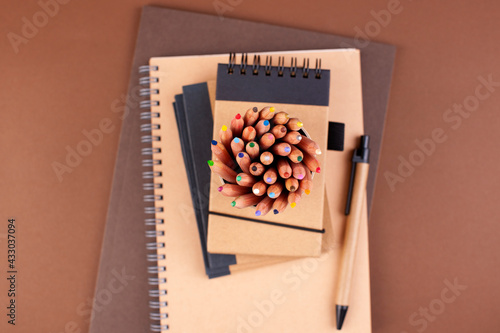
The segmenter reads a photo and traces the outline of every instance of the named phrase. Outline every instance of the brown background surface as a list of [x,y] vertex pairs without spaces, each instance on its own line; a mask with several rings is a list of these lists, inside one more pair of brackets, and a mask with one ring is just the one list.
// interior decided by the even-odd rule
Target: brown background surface
[[[375,332],[417,332],[416,327],[410,325],[409,315],[440,300],[445,280],[457,280],[468,288],[429,323],[424,332],[498,332],[500,324],[496,311],[500,305],[498,224],[499,177],[496,172],[500,161],[496,139],[500,118],[496,113],[500,92],[496,90],[455,131],[442,119],[447,109],[473,95],[480,76],[492,75],[495,81],[500,81],[499,45],[500,5],[494,1],[406,1],[401,2],[403,9],[373,36],[374,40],[397,45],[398,49],[379,174],[370,224],[373,326]],[[5,244],[6,220],[12,216],[17,218],[19,283],[18,332],[68,332],[88,329],[85,303],[93,294],[121,120],[120,98],[126,93],[141,5],[154,4],[215,14],[213,1],[156,1],[70,1],[15,54],[6,36],[10,31],[21,35],[22,17],[31,18],[40,8],[36,1],[3,1],[0,17],[0,77],[1,199],[0,243]],[[371,12],[386,9],[390,1],[362,1],[271,2],[242,0],[224,15],[234,17],[350,36],[376,22]],[[429,138],[434,128],[443,128],[448,138],[392,192],[383,176],[384,171],[398,172],[399,156],[407,158],[417,147],[414,141]],[[54,160],[64,164],[67,146],[75,148],[85,137],[81,131],[96,129],[103,118],[109,118],[115,128],[59,183],[51,165]],[[8,290],[4,280],[5,262],[3,258],[0,294]],[[2,332],[6,320],[2,309]],[[82,246],[93,242],[94,247]]]

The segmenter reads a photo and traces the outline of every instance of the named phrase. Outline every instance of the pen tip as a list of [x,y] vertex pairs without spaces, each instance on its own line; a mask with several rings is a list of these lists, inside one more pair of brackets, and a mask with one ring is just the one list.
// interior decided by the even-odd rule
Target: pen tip
[[336,314],[337,326],[337,330],[341,330],[345,319],[348,308],[348,306],[336,305]]

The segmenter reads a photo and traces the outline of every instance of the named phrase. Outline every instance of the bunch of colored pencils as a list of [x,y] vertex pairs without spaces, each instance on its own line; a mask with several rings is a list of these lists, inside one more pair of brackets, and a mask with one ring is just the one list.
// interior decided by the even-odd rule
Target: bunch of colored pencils
[[238,113],[232,120],[229,127],[223,125],[219,133],[220,141],[213,140],[211,146],[214,159],[208,161],[211,170],[225,180],[225,184],[217,188],[221,194],[235,198],[231,205],[237,208],[243,208],[256,205],[255,216],[263,216],[272,210],[276,214],[283,212],[289,204],[293,208],[298,204],[304,192],[307,196],[312,189],[312,172],[319,173],[321,169],[316,156],[322,152],[314,141],[299,132],[303,128],[303,124],[298,118],[292,118],[285,112],[275,112],[275,107],[265,107],[260,111],[255,107],[246,111],[243,117]]

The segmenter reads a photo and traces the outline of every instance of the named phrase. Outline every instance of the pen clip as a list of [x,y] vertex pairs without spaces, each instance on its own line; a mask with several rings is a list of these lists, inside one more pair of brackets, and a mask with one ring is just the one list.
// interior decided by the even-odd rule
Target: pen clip
[[370,151],[369,146],[369,136],[364,134],[361,138],[361,143],[359,148],[355,149],[353,154],[352,161],[351,172],[348,191],[346,206],[345,211],[345,215],[349,215],[352,198],[354,181],[356,168],[356,163],[369,163],[369,155]]

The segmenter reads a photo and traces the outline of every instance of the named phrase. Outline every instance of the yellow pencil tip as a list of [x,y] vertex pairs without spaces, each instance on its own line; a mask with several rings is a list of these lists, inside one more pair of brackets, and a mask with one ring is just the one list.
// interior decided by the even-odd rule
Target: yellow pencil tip
[[227,131],[227,126],[225,125],[222,126],[222,131]]
[[304,126],[303,125],[303,123],[299,121],[298,123],[297,121],[297,126],[300,127]]
[[305,190],[306,195],[309,195],[311,191],[309,190]]
[[291,204],[291,208],[294,208],[296,205],[296,203],[294,202],[292,203]]
[[274,107],[270,107],[270,112],[274,112],[275,110],[275,108]]

